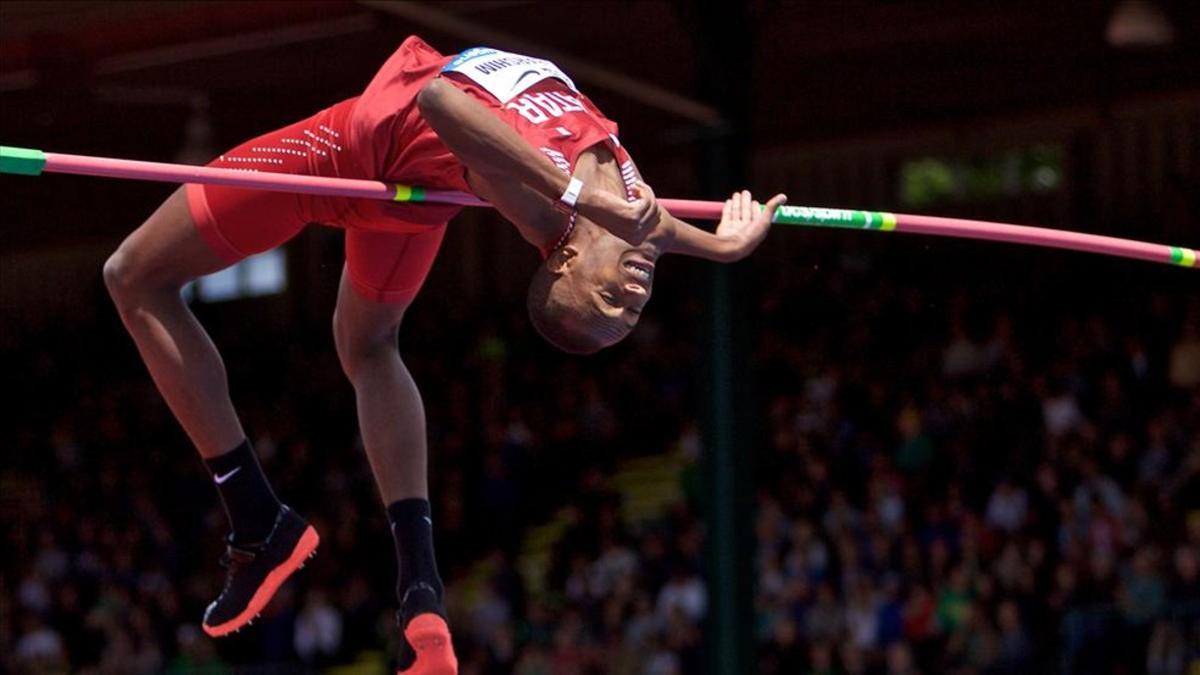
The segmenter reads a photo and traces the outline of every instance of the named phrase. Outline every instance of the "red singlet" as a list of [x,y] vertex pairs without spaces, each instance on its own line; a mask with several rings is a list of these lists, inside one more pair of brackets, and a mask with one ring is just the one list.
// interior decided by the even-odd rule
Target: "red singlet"
[[[413,35],[388,59],[362,94],[325,109],[310,118],[245,142],[208,164],[224,168],[378,180],[468,192],[462,165],[420,116],[415,99],[422,86],[447,68],[446,79],[481,102],[569,174],[582,150],[601,142],[609,146],[620,163],[627,187],[636,179],[633,165],[617,140],[617,125],[608,119],[549,62],[493,50],[471,49],[456,57],[444,56]],[[346,269],[352,285],[362,296],[381,302],[409,302],[417,294],[438,252],[446,224],[462,207],[441,205],[405,205],[373,200],[326,197],[191,184],[186,185],[189,208],[203,238],[230,263],[283,244],[312,221],[346,229]]]

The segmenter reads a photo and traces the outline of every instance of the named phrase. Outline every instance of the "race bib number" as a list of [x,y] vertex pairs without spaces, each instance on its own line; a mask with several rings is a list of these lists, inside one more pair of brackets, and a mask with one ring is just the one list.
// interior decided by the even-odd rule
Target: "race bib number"
[[547,60],[481,47],[475,47],[462,52],[445,66],[442,72],[456,72],[466,76],[499,100],[501,104],[505,104],[537,82],[550,78],[558,79],[578,93],[573,81],[554,64]]

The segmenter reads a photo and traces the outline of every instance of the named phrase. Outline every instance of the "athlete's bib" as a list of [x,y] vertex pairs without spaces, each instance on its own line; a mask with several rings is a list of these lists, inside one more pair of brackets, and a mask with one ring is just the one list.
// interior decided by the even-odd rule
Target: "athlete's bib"
[[573,90],[578,91],[571,79],[550,61],[484,47],[475,47],[462,52],[446,65],[441,72],[456,72],[464,75],[494,96],[502,105],[538,82],[550,78],[559,79]]

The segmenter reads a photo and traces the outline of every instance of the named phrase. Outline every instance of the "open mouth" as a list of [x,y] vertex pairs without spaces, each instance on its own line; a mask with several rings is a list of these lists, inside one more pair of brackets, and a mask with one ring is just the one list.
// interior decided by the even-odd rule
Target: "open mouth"
[[623,268],[633,277],[638,280],[648,283],[652,280],[654,266],[649,263],[637,260],[628,260],[623,263]]

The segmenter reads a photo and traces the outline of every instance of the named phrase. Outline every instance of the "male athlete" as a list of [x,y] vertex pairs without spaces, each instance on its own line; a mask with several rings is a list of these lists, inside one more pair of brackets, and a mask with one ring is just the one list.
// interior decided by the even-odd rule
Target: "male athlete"
[[[337,355],[354,388],[363,443],[392,527],[398,560],[398,621],[404,636],[400,663],[403,674],[443,675],[457,672],[434,555],[426,473],[426,435],[422,398],[396,349],[400,319],[424,282],[456,206],[394,204],[189,184],[176,191],[113,254],[103,269],[107,287],[158,388],[210,470],[229,520],[226,585],[204,614],[203,630],[216,638],[248,626],[280,586],[316,550],[319,535],[300,516],[279,501],[263,474],[230,399],[224,365],[215,347],[180,296],[183,284],[288,241],[310,221],[345,228],[345,261],[333,323]],[[209,165],[226,168],[369,179],[473,192],[492,203],[545,258],[528,287],[528,311],[537,330],[555,345],[571,353],[592,353],[628,335],[650,297],[656,260],[664,253],[680,253],[720,261],[738,260],[753,251],[768,233],[770,213],[785,200],[777,194],[762,211],[747,191],[731,196],[715,234],[689,226],[662,211],[618,139],[617,130],[552,62],[479,47],[449,58],[412,36],[392,55],[361,95],[234,148]]]

